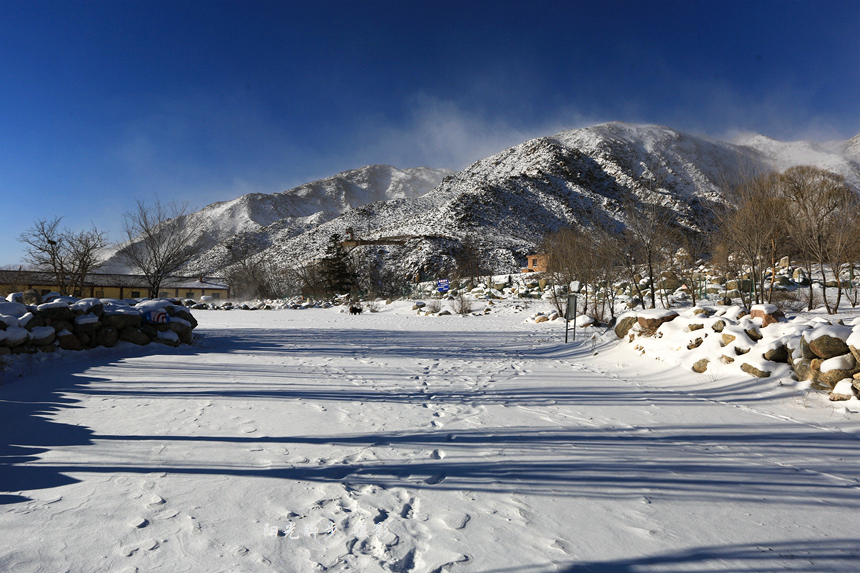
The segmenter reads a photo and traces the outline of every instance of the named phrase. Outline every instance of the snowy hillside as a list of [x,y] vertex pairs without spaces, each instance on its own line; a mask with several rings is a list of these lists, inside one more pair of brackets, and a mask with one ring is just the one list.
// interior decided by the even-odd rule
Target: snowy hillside
[[843,175],[848,183],[856,189],[860,188],[860,136],[846,142],[832,142],[821,145],[807,141],[783,142],[760,135],[754,135],[741,139],[739,143],[757,150],[771,163],[776,170],[781,171],[796,165],[814,165]]
[[389,166],[368,166],[272,195],[249,194],[232,201],[210,205],[191,216],[192,224],[212,236],[214,247],[195,262],[195,268],[211,274],[229,262],[224,244],[240,243],[265,253],[270,260],[291,265],[320,258],[331,234],[353,229],[359,239],[390,240],[390,244],[359,247],[357,253],[369,264],[392,263],[406,276],[422,271],[431,274],[453,263],[454,255],[465,239],[479,246],[483,259],[495,273],[516,272],[546,234],[567,226],[594,224],[623,229],[625,203],[660,205],[690,229],[707,229],[712,222],[713,207],[725,202],[723,190],[735,182],[770,170],[783,170],[793,165],[810,164],[830,169],[844,175],[849,184],[860,190],[860,137],[821,145],[807,142],[781,142],[759,135],[748,135],[731,144],[688,134],[665,127],[614,122],[530,140],[473,164],[459,173],[423,168],[399,170]]
[[[243,195],[231,201],[214,203],[189,215],[190,226],[199,229],[211,239],[212,251],[204,255],[203,270],[211,270],[224,264],[223,244],[237,240],[249,241],[263,248],[271,244],[270,235],[274,232],[288,235],[299,234],[335,217],[347,210],[377,201],[418,197],[431,191],[451,171],[424,167],[400,169],[387,165],[373,165],[347,171],[282,192],[270,194],[255,193]],[[109,261],[111,269],[119,266],[113,261]]]
[[404,273],[431,272],[452,263],[452,255],[463,238],[470,237],[480,245],[485,259],[495,272],[517,272],[527,254],[537,248],[545,234],[569,225],[591,221],[620,228],[624,223],[622,202],[659,204],[677,213],[681,222],[692,228],[707,228],[712,206],[724,202],[722,189],[743,177],[791,165],[813,163],[841,172],[854,185],[860,188],[860,172],[857,162],[805,142],[781,143],[760,136],[732,144],[686,134],[664,127],[610,123],[531,140],[475,163],[453,177],[446,177],[434,191],[418,199],[372,204],[348,212],[306,233],[275,237],[270,256],[286,263],[297,251],[310,260],[320,255],[330,234],[352,228],[363,238],[411,237],[407,244],[365,249],[367,255],[399,265]]

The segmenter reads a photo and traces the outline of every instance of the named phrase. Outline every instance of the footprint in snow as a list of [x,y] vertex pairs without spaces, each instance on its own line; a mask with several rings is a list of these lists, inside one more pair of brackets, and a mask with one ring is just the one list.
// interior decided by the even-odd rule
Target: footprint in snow
[[133,519],[129,522],[129,527],[141,529],[149,525],[149,521],[142,517],[138,517]]
[[455,513],[447,515],[443,519],[444,524],[452,529],[457,530],[464,529],[470,519],[470,515],[461,513]]

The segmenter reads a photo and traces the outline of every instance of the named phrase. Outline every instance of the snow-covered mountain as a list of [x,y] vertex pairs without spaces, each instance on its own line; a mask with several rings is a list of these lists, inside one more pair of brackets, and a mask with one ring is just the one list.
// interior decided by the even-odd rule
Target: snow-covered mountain
[[692,135],[659,126],[610,123],[531,140],[475,163],[454,176],[446,177],[435,190],[419,198],[368,204],[298,234],[280,235],[276,228],[268,255],[283,262],[294,261],[298,252],[306,261],[321,255],[330,234],[352,228],[361,239],[406,238],[406,244],[362,247],[369,258],[397,264],[409,275],[421,269],[431,273],[452,263],[455,251],[466,236],[481,247],[483,256],[496,272],[517,272],[528,253],[535,250],[545,234],[569,225],[593,221],[620,229],[624,224],[623,202],[658,204],[677,213],[680,221],[689,228],[708,228],[714,207],[724,202],[723,188],[743,178],[797,164],[816,164],[842,173],[853,186],[860,189],[860,164],[849,156],[850,141],[833,151],[805,142],[782,143],[759,135],[732,144]]
[[419,197],[432,190],[444,176],[452,174],[449,170],[420,167],[401,170],[388,165],[373,165],[343,172],[328,178],[304,184],[283,192],[268,194],[255,193],[243,195],[234,200],[212,204],[190,215],[189,220],[191,224],[205,229],[218,244],[238,233],[256,231],[276,223],[283,223],[285,219],[300,221],[308,219],[319,223],[320,218],[334,217],[350,209],[374,202],[394,199]]
[[241,243],[275,261],[292,265],[320,258],[331,235],[352,229],[359,240],[375,240],[378,244],[359,246],[357,252],[369,264],[390,263],[411,276],[419,270],[431,274],[453,263],[454,255],[465,239],[478,246],[484,259],[495,272],[517,272],[528,253],[533,252],[547,233],[575,224],[596,224],[621,229],[625,223],[623,204],[656,204],[674,213],[680,223],[691,229],[708,229],[714,208],[725,202],[724,188],[744,178],[794,165],[813,164],[841,173],[855,189],[860,189],[860,138],[824,144],[778,141],[759,135],[748,135],[732,143],[687,134],[665,127],[614,122],[530,140],[477,162],[458,173],[423,168],[400,170],[387,166],[369,166],[272,195],[249,194],[232,201],[211,205],[191,215],[192,223],[211,235],[216,245],[197,262],[198,269],[213,272],[229,260],[224,244]]
[[[259,251],[272,245],[271,238],[276,231],[281,238],[300,234],[336,217],[346,211],[372,202],[419,197],[431,191],[444,177],[453,174],[450,170],[423,167],[400,169],[387,165],[373,165],[346,171],[324,179],[307,183],[286,191],[270,194],[250,193],[229,201],[214,203],[188,215],[189,224],[208,237],[211,247],[194,265],[193,272],[213,272],[229,261],[224,246],[240,242],[252,245]],[[125,272],[124,266],[113,256],[105,266],[114,272]]]

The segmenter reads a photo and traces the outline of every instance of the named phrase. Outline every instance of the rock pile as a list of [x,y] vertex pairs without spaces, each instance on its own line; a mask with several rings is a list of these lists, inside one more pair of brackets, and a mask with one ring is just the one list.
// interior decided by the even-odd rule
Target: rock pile
[[660,354],[668,351],[679,355],[678,361],[700,374],[734,367],[751,376],[762,378],[793,375],[797,380],[810,381],[812,388],[830,392],[830,400],[847,400],[860,395],[860,317],[847,325],[820,317],[799,317],[789,320],[773,305],[754,305],[749,313],[741,307],[700,307],[679,311],[643,311],[626,313],[619,318],[615,330],[616,335],[637,343],[636,350]]
[[120,340],[139,345],[145,345],[154,342],[172,346],[191,343],[197,322],[186,308],[163,299],[140,302],[132,305],[124,301],[90,298],[60,297],[44,304],[30,305],[19,302],[0,302],[0,355],[53,352],[58,348],[69,350],[82,350],[99,346],[112,347]]

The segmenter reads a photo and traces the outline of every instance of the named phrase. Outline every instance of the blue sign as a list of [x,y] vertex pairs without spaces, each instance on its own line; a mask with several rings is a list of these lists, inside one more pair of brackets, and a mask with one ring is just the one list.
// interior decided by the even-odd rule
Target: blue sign
[[437,282],[437,288],[438,292],[442,293],[450,291],[449,290],[449,280],[447,279],[439,279]]

